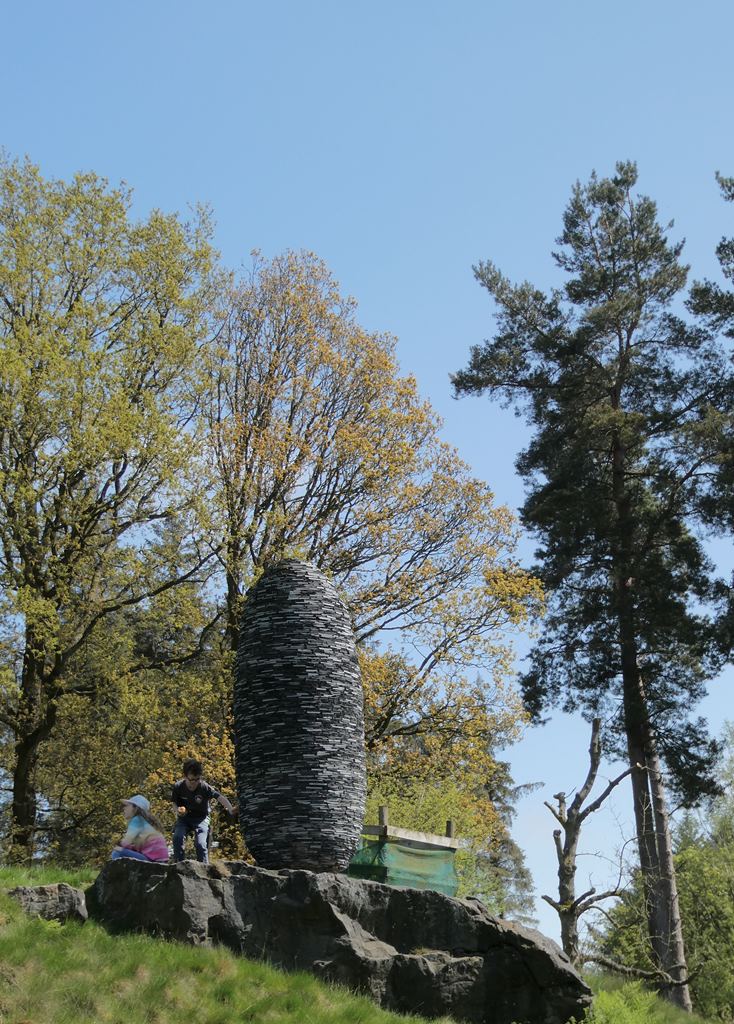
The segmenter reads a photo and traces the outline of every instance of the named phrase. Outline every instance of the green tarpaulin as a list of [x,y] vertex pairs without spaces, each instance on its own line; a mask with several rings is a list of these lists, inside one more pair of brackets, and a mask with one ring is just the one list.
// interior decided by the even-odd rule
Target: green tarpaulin
[[454,849],[427,849],[405,843],[362,837],[360,846],[354,855],[348,867],[348,875],[394,885],[436,890],[452,896],[456,895],[458,884],[454,863]]

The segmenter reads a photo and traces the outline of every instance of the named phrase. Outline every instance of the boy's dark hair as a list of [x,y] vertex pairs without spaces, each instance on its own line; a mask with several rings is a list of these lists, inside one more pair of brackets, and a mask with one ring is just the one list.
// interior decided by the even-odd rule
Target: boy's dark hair
[[203,771],[202,762],[192,758],[186,758],[183,763],[183,772],[185,776],[192,774],[199,776],[201,776]]

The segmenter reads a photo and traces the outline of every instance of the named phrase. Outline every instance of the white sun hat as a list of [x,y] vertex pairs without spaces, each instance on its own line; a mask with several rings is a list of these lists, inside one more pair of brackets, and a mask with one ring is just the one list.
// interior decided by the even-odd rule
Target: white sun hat
[[147,798],[141,794],[137,794],[128,799],[121,800],[122,803],[132,804],[134,806],[146,812],[150,811],[150,804]]

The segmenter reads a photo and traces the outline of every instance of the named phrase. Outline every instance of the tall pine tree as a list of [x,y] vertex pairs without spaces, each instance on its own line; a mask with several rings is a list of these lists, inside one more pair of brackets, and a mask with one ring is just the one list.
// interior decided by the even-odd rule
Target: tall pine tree
[[[711,407],[697,425],[694,437],[702,456],[706,452],[714,468],[707,487],[701,495],[701,517],[715,528],[731,534],[734,530],[734,375],[730,364],[728,373],[722,376],[720,388],[729,387],[728,398]],[[720,335],[731,351],[734,331],[734,238],[723,237],[715,250],[723,276],[729,284],[729,289],[709,280],[693,284],[688,305],[690,310],[699,316],[709,329]],[[734,647],[734,575],[728,586],[722,586],[721,591],[726,603],[726,612],[721,618],[720,643],[725,654],[730,658]],[[716,174],[724,200],[734,204],[734,178]]]
[[624,753],[630,765],[637,838],[647,903],[650,944],[661,970],[673,980],[665,991],[674,1002],[691,1009],[662,773],[685,803],[715,789],[712,767],[717,753],[701,719],[689,719],[706,681],[717,668],[706,605],[711,595],[711,566],[691,527],[708,461],[692,438],[696,426],[722,398],[723,354],[704,330],[691,329],[671,311],[686,282],[687,269],[680,261],[682,244],[670,244],[651,199],[633,194],[638,172],[634,163],[618,163],[614,177],[575,184],[554,259],[566,276],[564,288],[545,294],[528,284],[512,285],[490,261],[475,268],[475,275],[497,303],[497,329],[494,339],[472,349],[468,367],[453,377],[456,394],[487,393],[523,409],[535,433],[517,465],[528,486],[523,521],[539,540],[539,571],[551,598],[549,617],[523,682],[526,703],[537,716],[552,703],[600,716],[611,725],[606,747]]

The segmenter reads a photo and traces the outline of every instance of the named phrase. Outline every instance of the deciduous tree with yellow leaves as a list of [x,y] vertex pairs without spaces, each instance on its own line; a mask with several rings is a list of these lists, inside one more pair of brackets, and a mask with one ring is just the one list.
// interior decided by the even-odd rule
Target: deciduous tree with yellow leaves
[[454,449],[440,440],[440,421],[430,406],[419,398],[414,378],[400,375],[391,338],[365,331],[357,322],[355,302],[342,296],[324,263],[312,254],[288,252],[268,262],[256,254],[248,279],[230,287],[222,299],[222,329],[208,351],[209,396],[207,414],[212,474],[217,481],[215,520],[220,522],[228,646],[236,649],[238,620],[246,589],[270,562],[288,554],[307,558],[335,580],[351,612],[361,654],[370,765],[370,800],[389,799],[409,826],[428,828],[449,809],[466,835],[484,843],[503,828],[486,793],[496,765],[492,753],[513,734],[523,712],[504,683],[510,669],[508,630],[522,625],[541,600],[538,584],[517,562],[513,553],[518,525],[509,510],[495,505],[489,487],[472,477]]
[[495,506],[489,487],[471,476],[455,449],[439,440],[440,420],[419,396],[414,378],[400,375],[391,338],[367,332],[357,324],[353,300],[343,298],[324,263],[310,253],[288,253],[269,262],[256,257],[250,278],[224,295],[223,327],[209,349],[206,376],[210,386],[206,413],[213,475],[217,482],[216,510],[222,537],[221,560],[226,583],[227,630],[232,648],[236,648],[238,618],[245,589],[271,561],[289,553],[304,557],[335,579],[348,603],[359,643],[394,634],[421,647],[419,675],[424,679],[438,664],[481,663],[506,669],[505,628],[523,623],[539,597],[538,583],[513,559],[517,523],[507,508]]
[[[12,801],[9,857],[26,860],[32,856],[37,815],[36,772],[40,748],[52,733],[63,697],[88,694],[89,678],[71,671],[85,647],[115,613],[152,603],[172,588],[195,584],[212,551],[188,524],[195,494],[189,472],[193,435],[193,368],[205,333],[207,282],[212,265],[205,217],[190,225],[156,211],[139,224],[129,218],[130,195],[92,174],[80,174],[69,182],[44,179],[33,164],[0,161],[0,596],[3,626],[1,719],[11,746]],[[159,524],[175,519],[182,525],[174,564],[156,543]]]

